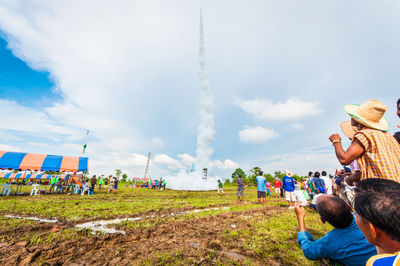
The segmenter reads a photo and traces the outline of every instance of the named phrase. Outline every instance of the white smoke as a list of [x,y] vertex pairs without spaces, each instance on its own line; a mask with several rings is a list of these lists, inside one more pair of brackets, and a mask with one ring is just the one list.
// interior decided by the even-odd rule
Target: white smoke
[[205,191],[203,190],[217,190],[218,186],[218,181],[217,183],[218,178],[214,177],[208,177],[207,180],[203,179],[203,175],[201,171],[196,171],[187,173],[183,170],[176,175],[172,176],[166,176],[165,179],[167,183],[166,187],[169,189],[178,190]]
[[200,110],[199,114],[200,118],[198,131],[196,157],[197,169],[210,168],[210,163],[209,158],[213,152],[213,150],[210,146],[210,144],[214,139],[215,130],[214,132],[213,97],[210,90],[209,85],[209,81],[207,76],[207,72],[205,64],[205,48],[204,33],[202,15],[200,12],[200,28],[199,49],[200,67],[199,74],[201,83],[200,98]]
[[164,178],[167,180],[167,188],[177,190],[190,190],[194,191],[205,190],[216,190],[218,184],[217,182],[218,178],[209,176],[205,180],[203,173],[203,168],[212,168],[212,164],[209,159],[214,150],[210,146],[210,144],[214,139],[215,130],[214,132],[213,99],[209,86],[209,81],[207,77],[207,71],[205,65],[205,47],[202,15],[200,12],[200,27],[199,50],[199,62],[200,64],[199,75],[201,83],[200,96],[200,110],[199,114],[200,118],[198,129],[196,156],[196,166],[197,170],[189,173],[182,171],[178,174],[174,176],[168,176]]

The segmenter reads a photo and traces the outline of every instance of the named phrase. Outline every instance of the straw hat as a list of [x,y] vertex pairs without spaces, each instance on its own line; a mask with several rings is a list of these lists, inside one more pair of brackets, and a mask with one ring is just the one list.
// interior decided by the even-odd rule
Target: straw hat
[[286,176],[291,177],[292,177],[293,174],[290,170],[286,170]]
[[377,100],[370,100],[360,105],[349,104],[344,107],[345,111],[351,116],[364,125],[376,129],[383,131],[389,131],[389,124],[387,120],[383,116],[387,109],[385,105]]
[[343,121],[340,125],[342,131],[348,138],[353,139],[354,134],[357,132],[357,128],[351,125],[351,121]]

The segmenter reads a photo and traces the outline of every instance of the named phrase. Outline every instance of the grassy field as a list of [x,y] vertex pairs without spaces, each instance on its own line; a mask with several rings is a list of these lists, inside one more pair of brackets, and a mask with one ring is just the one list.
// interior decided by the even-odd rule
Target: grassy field
[[[0,261],[7,264],[11,263],[48,264],[67,263],[110,264],[175,265],[200,264],[211,265],[241,264],[256,265],[268,264],[277,265],[313,265],[304,256],[297,242],[297,221],[293,210],[288,210],[285,200],[268,197],[267,208],[256,204],[255,188],[246,189],[245,204],[236,204],[235,187],[225,187],[226,194],[222,196],[215,192],[163,191],[121,186],[118,194],[108,194],[104,191],[95,190],[95,195],[89,196],[58,194],[1,197],[0,212]],[[77,229],[75,225],[89,221],[130,217],[139,219],[123,221],[106,226],[125,231],[125,235],[115,234],[95,233],[88,229]],[[328,225],[321,223],[317,214],[309,209],[306,216],[306,226],[316,239],[332,228]],[[6,215],[23,216],[32,216],[59,220],[53,224],[23,219],[7,218]]]

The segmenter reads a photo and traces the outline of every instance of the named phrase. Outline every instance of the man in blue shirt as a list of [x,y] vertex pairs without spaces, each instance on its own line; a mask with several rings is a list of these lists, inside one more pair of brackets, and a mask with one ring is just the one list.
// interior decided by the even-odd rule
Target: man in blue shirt
[[286,175],[283,177],[282,182],[283,186],[282,187],[285,193],[286,200],[288,201],[289,205],[289,209],[293,209],[294,207],[294,202],[297,201],[294,191],[295,186],[294,181],[292,175],[293,175],[291,171],[287,170],[286,171]]
[[257,190],[258,204],[261,204],[261,198],[263,198],[263,204],[265,208],[266,206],[266,180],[264,176],[262,171],[260,171],[259,170],[258,175],[256,178],[257,186]]
[[299,225],[298,241],[305,256],[310,260],[329,259],[347,265],[364,265],[370,257],[376,254],[376,250],[374,246],[369,243],[358,227],[350,208],[345,201],[338,197],[331,195],[321,194],[317,200],[317,210],[323,223],[327,222],[335,228],[316,241],[306,230],[304,221],[305,213],[305,209],[298,204],[295,205],[295,212],[297,216]]

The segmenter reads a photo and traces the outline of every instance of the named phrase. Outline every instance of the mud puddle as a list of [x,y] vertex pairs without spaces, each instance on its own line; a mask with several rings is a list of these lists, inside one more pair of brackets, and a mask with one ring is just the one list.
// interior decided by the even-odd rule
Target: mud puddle
[[173,213],[166,215],[152,215],[140,217],[130,218],[119,218],[111,220],[104,220],[88,222],[80,224],[75,225],[75,228],[84,229],[88,229],[92,231],[92,234],[100,233],[111,234],[121,234],[125,236],[126,232],[122,230],[118,230],[109,226],[113,224],[118,224],[125,221],[138,221],[146,219],[155,218],[161,218],[177,216],[208,211],[215,210],[229,210],[229,207],[224,207],[220,208],[216,208],[196,209],[192,210]]
[[59,221],[57,220],[49,219],[45,219],[37,217],[27,217],[19,216],[9,215],[5,215],[6,218],[15,219],[23,219],[36,221],[48,223],[56,223]]

